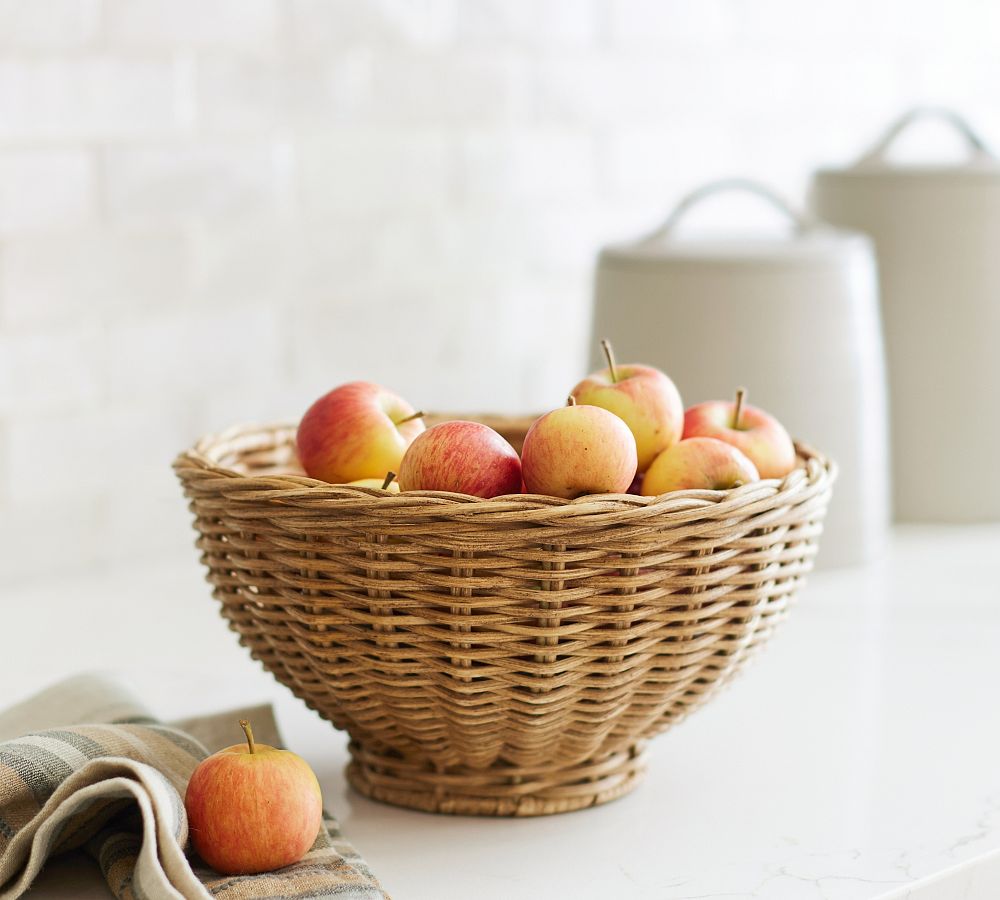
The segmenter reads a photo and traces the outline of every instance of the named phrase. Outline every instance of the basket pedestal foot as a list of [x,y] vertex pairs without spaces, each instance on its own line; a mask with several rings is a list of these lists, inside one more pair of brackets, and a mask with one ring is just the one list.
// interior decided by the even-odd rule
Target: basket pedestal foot
[[642,744],[637,744],[624,750],[562,767],[519,767],[499,763],[484,770],[458,766],[441,771],[392,753],[375,751],[352,741],[350,745],[351,761],[345,770],[349,783],[364,796],[389,804],[434,813],[489,816],[534,816],[567,812],[605,803],[622,796],[636,787],[645,775],[646,765]]

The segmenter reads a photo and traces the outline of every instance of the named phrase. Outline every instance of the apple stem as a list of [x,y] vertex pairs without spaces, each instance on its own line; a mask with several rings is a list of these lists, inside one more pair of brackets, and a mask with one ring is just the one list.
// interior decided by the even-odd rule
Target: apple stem
[[243,718],[239,723],[246,737],[250,754],[255,754],[255,743],[251,726],[249,721]]
[[736,398],[732,424],[732,429],[739,429],[742,412],[745,398],[747,393],[745,388],[741,387],[736,390]]
[[613,350],[610,341],[605,338],[599,341],[607,361],[612,382],[616,384],[618,380],[617,375]]
[[575,396],[572,394],[570,394],[567,399],[566,406],[576,406],[577,402]]
[[423,418],[426,414],[422,411],[417,411],[394,423],[398,426],[417,419]]
[[385,479],[382,485],[382,490],[387,490],[390,485],[396,478],[396,472],[388,471],[385,477]]

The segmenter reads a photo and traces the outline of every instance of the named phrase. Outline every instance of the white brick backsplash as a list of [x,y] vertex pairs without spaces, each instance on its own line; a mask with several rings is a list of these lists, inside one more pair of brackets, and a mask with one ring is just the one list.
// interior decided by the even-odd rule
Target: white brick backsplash
[[0,47],[4,48],[53,50],[75,48],[93,41],[98,33],[100,17],[100,0],[0,0]]
[[4,246],[0,274],[3,320],[11,325],[62,328],[72,324],[84,325],[110,317],[133,317],[178,305],[186,294],[190,276],[190,253],[187,239],[171,232],[110,233],[94,231],[10,241]]
[[24,502],[0,507],[0,544],[5,550],[0,556],[0,583],[5,589],[14,582],[48,577],[69,570],[79,570],[107,557],[106,516],[103,503],[93,499],[77,499],[66,497],[44,500],[34,496]]
[[141,321],[113,326],[109,333],[107,358],[109,391],[113,401],[140,401],[144,398],[169,395],[189,397],[192,404],[197,406],[203,393],[211,391],[216,384],[236,384],[251,393],[260,385],[282,378],[282,328],[277,310],[272,308],[246,308],[238,306],[221,310],[195,309],[149,317]]
[[736,29],[738,3],[721,0],[699,0],[695,3],[650,2],[646,0],[610,0],[609,29],[611,40],[629,48],[639,46],[661,51],[666,47],[677,47],[697,43],[706,48],[719,48],[732,39]]
[[[291,322],[293,347],[293,383],[308,385],[299,407],[289,412],[299,416],[313,398],[344,380],[364,378],[386,384],[422,408],[461,412],[481,410],[520,412],[562,404],[566,391],[579,379],[584,337],[588,329],[586,279],[527,278],[513,271],[501,275],[454,277],[439,276],[436,281],[409,285],[405,303],[400,303],[396,289],[382,285],[355,291],[325,309],[317,307],[301,311]],[[357,338],[346,339],[342,327],[349,321]]]
[[209,132],[247,132],[252,133],[290,127],[315,131],[368,118],[371,87],[372,56],[367,51],[348,48],[330,56],[281,59],[228,55],[204,59],[197,68],[199,124]]
[[[809,9],[808,4],[794,3],[783,0],[757,0],[753,4],[737,3],[729,4],[740,43],[756,49],[784,50],[796,44],[810,52],[828,52],[846,61],[851,56],[841,48],[849,46],[852,52],[876,50],[882,55],[899,55],[904,52],[943,53],[956,61],[970,51],[974,54],[982,45],[971,35],[991,33],[995,35],[1000,11],[996,4],[968,1],[953,4],[945,11],[935,3],[906,0],[844,0],[835,8]],[[796,34],[798,41],[790,40]]]
[[[404,295],[397,286],[375,285],[341,294],[325,307],[313,306],[290,320],[293,381],[307,385],[312,399],[344,380],[362,378],[387,385],[423,408],[441,409],[510,408],[516,401],[520,381],[485,361],[494,353],[489,349],[499,336],[491,330],[492,280],[463,280],[441,276],[433,283],[409,283]],[[517,354],[507,360],[511,373],[517,370]],[[349,322],[352,338],[343,332]],[[300,416],[305,407],[292,412]]]
[[594,191],[597,175],[594,138],[587,134],[533,133],[509,135],[484,132],[472,135],[462,141],[462,170],[464,195],[479,200],[528,202],[532,204],[553,198],[590,196]]
[[45,229],[78,226],[96,218],[96,192],[93,161],[87,153],[74,150],[22,150],[0,152],[0,237]]
[[298,164],[300,183],[300,201],[308,214],[341,214],[376,210],[384,212],[401,209],[415,210],[425,207],[446,207],[455,200],[457,153],[448,138],[435,134],[390,132],[306,140],[301,143]]
[[275,378],[259,382],[251,393],[244,387],[229,383],[221,385],[217,389],[203,393],[199,407],[202,433],[216,433],[236,424],[257,422],[270,423],[296,422],[323,390],[322,384],[329,388],[347,379],[329,380],[336,377],[336,366],[328,357],[325,368],[317,366],[316,389],[300,384],[293,385]]
[[217,145],[133,147],[108,151],[104,161],[107,211],[112,220],[127,222],[179,222],[202,219],[237,219],[249,216],[275,216],[280,212],[288,162],[281,146],[263,143],[244,145]]
[[600,247],[608,238],[611,227],[609,221],[593,215],[594,204],[583,202],[554,204],[545,209],[524,216],[523,228],[527,259],[532,268],[543,272],[564,274],[589,270]]
[[292,35],[298,49],[326,50],[356,43],[365,43],[422,47],[441,45],[454,36],[455,0],[311,0],[291,0]]
[[164,46],[255,49],[268,47],[277,43],[279,22],[278,0],[104,0],[106,27],[110,41],[123,46],[159,47]]
[[288,287],[294,280],[294,274],[301,265],[302,255],[291,226],[270,222],[247,222],[223,228],[216,223],[209,223],[193,231],[192,297],[195,304],[242,306],[260,306],[268,303],[279,304],[286,300]]
[[[707,115],[711,109],[705,105],[718,100],[721,86],[729,77],[726,71],[706,59],[686,55],[684,59],[631,56],[604,53],[600,55],[550,55],[539,62],[535,70],[536,80],[532,103],[535,120],[548,126],[570,124],[580,127],[619,127],[641,123],[660,123],[667,125],[680,110],[701,105],[701,115]],[[698,83],[698,91],[692,91],[692,83]]]
[[[382,236],[393,229],[393,220],[385,216],[350,214],[343,217],[312,219],[306,224],[286,234],[279,259],[271,258],[276,267],[268,276],[273,286],[275,278],[281,278],[280,297],[289,303],[315,303],[326,305],[335,302],[339,296],[352,292],[356,287],[377,281],[396,280],[382,264],[385,241]],[[420,213],[406,219],[406,223],[425,223]],[[420,235],[434,237],[432,225],[421,229]],[[430,260],[424,259],[419,271],[424,272],[428,265],[434,266],[434,257]],[[411,276],[417,275],[416,266],[411,266],[408,271]],[[426,221],[437,222],[433,216]],[[382,218],[377,226],[376,218]]]
[[186,83],[183,67],[170,61],[111,58],[67,58],[54,59],[0,58],[0,140],[50,138],[104,139],[176,132],[187,125],[187,99],[183,95]]
[[178,403],[153,403],[140,401],[130,406],[108,407],[99,411],[47,416],[14,417],[8,428],[8,455],[5,492],[15,506],[36,499],[47,501],[63,498],[70,500],[102,499],[117,491],[142,493],[168,490],[172,477],[170,465],[175,453],[192,442],[195,418],[191,410]]
[[[493,295],[493,304],[497,310],[516,309],[521,326],[513,333],[508,332],[506,341],[496,343],[492,364],[495,373],[516,380],[518,387],[515,403],[510,411],[520,413],[545,411],[563,404],[568,393],[587,371],[590,330],[590,270],[579,270],[571,273],[541,275],[533,273],[498,284]],[[486,395],[480,404],[493,401]],[[512,348],[516,348],[516,358],[511,358]],[[531,328],[523,327],[525,322],[531,322]],[[508,324],[513,317],[504,315]]]
[[132,564],[161,560],[165,558],[185,560],[190,563],[197,554],[194,545],[196,534],[192,526],[192,518],[176,478],[167,478],[159,471],[155,488],[145,484],[141,490],[115,491],[104,502],[103,529],[100,550],[103,559],[112,563],[126,562]]
[[[664,208],[672,196],[688,187],[728,172],[736,153],[736,142],[732,131],[719,123],[686,119],[681,130],[659,124],[641,128],[618,129],[605,145],[604,174],[610,191],[617,196],[647,195],[655,191]],[[687,133],[696,136],[694,140],[683,138]]]
[[44,412],[73,412],[83,408],[93,408],[103,400],[104,346],[100,330],[93,326],[85,326],[77,330],[53,333],[0,334],[0,416]]
[[372,76],[372,118],[392,125],[454,128],[481,125],[508,125],[525,119],[529,111],[528,60],[505,54],[463,53],[456,54],[401,55],[389,64],[374,65]]
[[458,39],[488,45],[504,45],[538,47],[566,46],[583,47],[592,45],[598,41],[603,18],[603,4],[597,0],[461,0],[456,6],[457,28]]
[[[348,378],[380,380],[424,407],[530,411],[558,405],[586,365],[593,256],[603,243],[629,239],[654,228],[682,194],[708,179],[741,174],[764,179],[796,200],[815,165],[851,161],[904,107],[927,101],[958,106],[993,144],[1000,146],[998,4],[956,0],[947,7],[896,0],[848,0],[831,7],[781,0],[218,0],[0,0],[0,548],[0,582],[45,570],[190,550],[191,531],[168,463],[195,435],[249,419],[295,419],[319,393]],[[722,198],[697,210],[682,228],[769,228],[776,218],[758,204]],[[911,160],[951,152],[930,130],[916,129],[899,148]]]

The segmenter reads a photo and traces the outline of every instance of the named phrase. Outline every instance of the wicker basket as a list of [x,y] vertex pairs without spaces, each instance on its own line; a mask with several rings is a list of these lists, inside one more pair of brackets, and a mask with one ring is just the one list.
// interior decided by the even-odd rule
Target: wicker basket
[[[292,427],[241,427],[201,441],[173,464],[194,512],[199,548],[224,616],[254,657],[308,705],[351,736],[348,778],[357,791],[381,801],[427,811],[502,816],[564,812],[609,801],[633,789],[644,772],[643,743],[707,700],[770,634],[811,567],[835,471],[819,453],[799,445],[800,467],[783,480],[762,481],[729,491],[683,491],[654,499],[624,495],[589,496],[572,502],[533,495],[489,500],[432,491],[397,495],[318,482],[303,475],[295,459]],[[482,417],[519,446],[530,420]]]

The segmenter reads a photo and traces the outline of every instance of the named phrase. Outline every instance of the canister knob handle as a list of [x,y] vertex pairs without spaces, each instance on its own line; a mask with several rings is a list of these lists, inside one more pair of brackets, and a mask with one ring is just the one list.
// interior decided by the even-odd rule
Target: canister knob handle
[[785,198],[765,184],[751,179],[741,178],[728,178],[711,182],[696,189],[684,196],[677,204],[662,225],[639,241],[640,244],[661,242],[671,238],[681,219],[694,207],[707,198],[716,194],[736,191],[750,193],[762,198],[779,211],[791,221],[798,233],[813,229],[817,223],[809,215],[796,209]]
[[970,162],[996,162],[996,158],[980,135],[972,127],[967,120],[955,111],[945,107],[917,107],[905,113],[891,125],[883,135],[855,164],[856,169],[885,165],[888,150],[899,135],[917,121],[930,118],[942,120],[950,125],[965,138],[970,154]]

